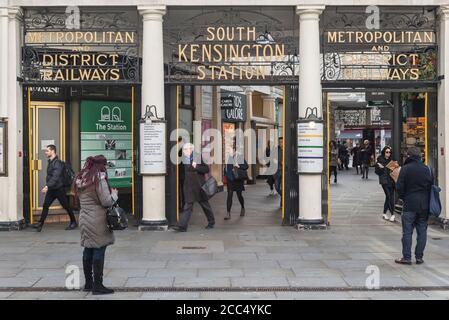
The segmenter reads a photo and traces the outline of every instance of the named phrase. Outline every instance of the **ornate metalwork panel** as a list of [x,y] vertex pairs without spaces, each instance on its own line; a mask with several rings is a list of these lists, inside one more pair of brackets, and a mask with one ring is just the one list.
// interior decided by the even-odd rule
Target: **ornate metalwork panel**
[[92,83],[117,84],[136,83],[140,82],[140,60],[139,55],[140,31],[140,21],[138,11],[134,8],[119,8],[109,9],[90,7],[79,7],[79,21],[76,17],[72,19],[74,12],[65,13],[66,7],[53,7],[51,8],[26,8],[24,15],[24,41],[22,63],[22,78],[25,83],[36,84],[74,84],[78,83],[87,84]]

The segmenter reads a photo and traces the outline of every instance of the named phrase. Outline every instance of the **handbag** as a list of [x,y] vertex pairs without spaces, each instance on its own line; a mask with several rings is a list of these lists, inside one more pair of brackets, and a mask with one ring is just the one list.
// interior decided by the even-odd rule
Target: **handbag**
[[210,176],[205,182],[202,186],[201,189],[208,199],[212,198],[218,191],[218,184],[216,180],[213,176]]
[[107,211],[106,215],[108,228],[111,230],[123,230],[127,228],[128,226],[128,220],[127,215],[124,209],[123,209],[116,203],[114,203],[114,205],[108,208]]
[[233,170],[233,174],[234,180],[244,180],[248,179],[247,171],[240,168],[234,167]]
[[429,207],[429,214],[437,218],[440,216],[442,208],[440,199],[439,194],[441,190],[441,188],[434,184],[434,178],[431,170],[429,166],[429,170],[432,177],[432,184],[430,192]]
[[[109,230],[123,230],[127,228],[128,226],[128,220],[127,215],[124,209],[121,208],[116,201],[115,201],[113,205],[110,207],[106,209],[106,219]],[[98,199],[98,197],[97,191],[95,187],[95,191]],[[110,190],[109,182],[108,186]]]

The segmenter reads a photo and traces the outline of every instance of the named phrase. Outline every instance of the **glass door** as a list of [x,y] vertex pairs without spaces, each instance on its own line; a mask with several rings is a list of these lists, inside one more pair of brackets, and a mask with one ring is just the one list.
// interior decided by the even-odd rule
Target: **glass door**
[[[46,181],[47,161],[44,153],[46,146],[52,144],[56,146],[58,155],[61,160],[65,160],[65,127],[64,118],[65,106],[63,102],[31,102],[30,109],[30,136],[32,155],[31,163],[32,173],[32,188],[33,192],[32,201],[32,206],[33,214],[40,214],[45,197],[41,190],[45,185]],[[57,199],[50,209],[60,209],[61,207]]]

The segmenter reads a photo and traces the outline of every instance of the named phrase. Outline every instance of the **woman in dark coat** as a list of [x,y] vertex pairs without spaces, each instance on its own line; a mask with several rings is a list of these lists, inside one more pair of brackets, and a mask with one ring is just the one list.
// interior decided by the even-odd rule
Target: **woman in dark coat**
[[107,162],[106,158],[101,155],[93,157],[88,157],[83,168],[77,175],[74,180],[74,188],[77,199],[79,199],[80,211],[79,221],[81,234],[81,244],[84,248],[83,257],[83,268],[86,281],[84,291],[92,291],[92,295],[105,294],[112,294],[114,291],[103,286],[103,274],[105,254],[107,246],[113,244],[115,240],[113,233],[108,227],[106,216],[107,208],[112,206],[117,200],[117,190],[109,187],[106,166]]
[[364,145],[361,147],[360,152],[360,159],[362,166],[362,179],[368,179],[369,166],[370,166],[372,151],[369,140],[364,140]]
[[202,208],[207,218],[208,222],[206,229],[210,229],[214,227],[215,223],[214,214],[206,196],[202,190],[202,186],[205,181],[205,174],[209,172],[209,167],[202,162],[202,161],[199,155],[200,163],[196,163],[193,151],[194,151],[194,146],[190,142],[183,145],[182,167],[184,165],[184,183],[183,187],[185,200],[185,203],[179,219],[179,225],[174,228],[178,231],[183,232],[187,231],[188,223],[191,217],[194,203],[198,202]]
[[353,157],[352,166],[356,168],[356,174],[359,174],[359,166],[360,168],[360,173],[362,173],[361,163],[360,158],[360,146],[358,142],[355,147],[351,149],[351,154]]
[[[385,146],[382,151],[380,156],[377,159],[375,170],[375,172],[379,177],[379,184],[381,184],[385,194],[385,199],[383,213],[383,218],[395,222],[394,207],[394,182],[390,175],[391,170],[387,168],[388,163],[392,160],[392,150],[390,146]],[[391,215],[389,219],[387,215],[387,211],[390,211]]]
[[334,175],[334,183],[337,183],[337,176],[338,156],[338,151],[336,142],[333,139],[330,143],[329,152],[330,156],[329,163],[329,180],[330,182],[330,177],[333,172]]
[[[246,171],[249,167],[246,161],[242,155],[236,152],[234,147],[233,153],[228,159],[225,165],[224,170],[224,174],[227,180],[227,215],[224,219],[228,221],[231,217],[230,211],[232,206],[233,192],[236,191],[238,199],[241,205],[241,211],[240,216],[244,216],[245,214],[244,199],[242,193],[245,189],[244,184],[245,178],[247,178],[247,174]],[[238,172],[239,179],[235,177],[234,172]]]

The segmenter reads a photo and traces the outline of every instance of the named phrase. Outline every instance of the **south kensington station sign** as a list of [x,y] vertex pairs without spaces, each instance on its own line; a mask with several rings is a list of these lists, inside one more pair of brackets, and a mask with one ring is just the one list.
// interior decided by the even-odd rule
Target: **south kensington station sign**
[[197,80],[204,80],[208,78],[212,80],[240,80],[263,79],[269,74],[267,64],[285,60],[285,51],[284,44],[274,42],[256,35],[256,27],[239,26],[231,27],[214,27],[210,26],[206,28],[205,39],[199,42],[193,43],[178,43],[178,62],[184,62],[196,64],[196,68]]

